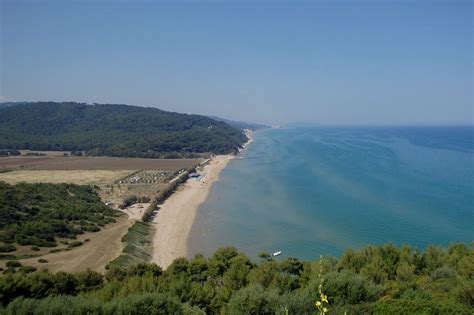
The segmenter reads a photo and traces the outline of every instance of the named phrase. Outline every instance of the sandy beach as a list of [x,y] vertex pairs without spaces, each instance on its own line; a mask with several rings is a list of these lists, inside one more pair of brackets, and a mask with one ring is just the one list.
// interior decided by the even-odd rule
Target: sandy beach
[[153,221],[156,226],[156,231],[153,241],[153,262],[164,268],[168,267],[175,258],[187,256],[187,239],[192,227],[198,208],[205,200],[213,183],[218,180],[219,174],[234,156],[230,155],[214,156],[206,165],[201,172],[202,175],[200,179],[190,179],[166,200],[158,212]]
[[[152,261],[163,268],[167,268],[172,263],[174,259],[188,256],[187,240],[200,205],[205,201],[212,186],[218,179],[220,173],[235,156],[233,155],[220,155],[212,158],[199,173],[202,175],[199,179],[190,179],[166,200],[158,212],[153,221],[156,228],[156,232],[153,239],[153,257]],[[254,132],[246,129],[245,133],[249,140],[244,145],[242,150],[246,149],[253,140]]]

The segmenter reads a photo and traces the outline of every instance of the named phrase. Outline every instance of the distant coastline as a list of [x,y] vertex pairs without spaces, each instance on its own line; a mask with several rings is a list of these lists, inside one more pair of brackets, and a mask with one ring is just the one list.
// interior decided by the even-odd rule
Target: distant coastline
[[[211,158],[198,173],[202,175],[197,179],[190,179],[165,201],[158,212],[153,221],[156,228],[156,232],[153,239],[153,249],[152,262],[166,269],[176,258],[188,256],[188,238],[195,220],[199,207],[205,202],[210,190],[214,183],[218,181],[221,172],[236,155],[219,155]],[[246,129],[245,133],[248,139],[240,151],[247,149],[249,144],[253,141],[254,131]]]

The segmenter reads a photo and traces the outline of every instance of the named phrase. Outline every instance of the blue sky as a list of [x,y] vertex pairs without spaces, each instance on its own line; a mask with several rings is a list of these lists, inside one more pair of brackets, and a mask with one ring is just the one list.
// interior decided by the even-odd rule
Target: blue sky
[[278,124],[295,121],[316,122],[330,124],[471,124],[473,120],[473,2],[452,0],[440,1],[417,0],[381,1],[99,1],[43,1],[1,0],[1,96],[3,100],[42,100],[134,104],[181,112],[214,115],[235,119]]

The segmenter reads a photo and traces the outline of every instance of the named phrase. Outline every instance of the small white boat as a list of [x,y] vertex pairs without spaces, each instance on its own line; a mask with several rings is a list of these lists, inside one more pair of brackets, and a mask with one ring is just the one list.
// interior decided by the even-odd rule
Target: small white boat
[[282,254],[282,251],[277,251],[273,253],[272,256],[274,257],[278,256]]

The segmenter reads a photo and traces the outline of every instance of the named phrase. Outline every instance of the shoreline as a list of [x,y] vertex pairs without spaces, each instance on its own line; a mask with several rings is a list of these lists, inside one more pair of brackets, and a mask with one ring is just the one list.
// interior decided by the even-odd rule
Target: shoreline
[[[152,262],[165,269],[177,258],[183,257],[187,257],[189,253],[188,244],[188,238],[192,229],[199,207],[205,202],[213,184],[218,181],[221,172],[236,155],[220,155],[212,157],[204,166],[204,169],[199,172],[202,176],[198,179],[189,179],[161,205],[160,209],[152,221],[156,229],[153,239],[153,247]],[[240,151],[245,150],[253,140],[254,131],[249,130],[244,130],[248,140]]]
[[152,262],[155,263],[165,269],[172,263],[174,259],[181,257],[187,257],[188,251],[188,247],[187,240],[199,208],[205,201],[213,183],[217,181],[220,173],[235,156],[230,155],[214,156],[204,167],[200,173],[204,175],[199,179],[189,179],[160,206],[160,209],[152,221],[156,229],[153,239],[153,249]]

